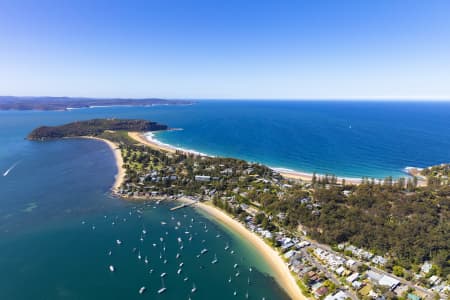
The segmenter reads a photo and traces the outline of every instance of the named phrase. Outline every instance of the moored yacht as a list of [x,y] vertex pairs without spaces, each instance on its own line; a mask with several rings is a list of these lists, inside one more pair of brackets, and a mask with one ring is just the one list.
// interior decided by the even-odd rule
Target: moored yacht
[[216,254],[214,256],[214,260],[212,260],[212,262],[210,263],[215,264],[219,261],[218,260]]
[[146,287],[144,286],[142,286],[139,290],[139,294],[143,294],[146,290]]

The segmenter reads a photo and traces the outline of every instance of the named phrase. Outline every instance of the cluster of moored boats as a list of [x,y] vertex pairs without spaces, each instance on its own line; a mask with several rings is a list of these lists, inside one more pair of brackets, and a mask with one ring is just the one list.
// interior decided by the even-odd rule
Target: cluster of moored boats
[[[188,243],[191,247],[195,247],[201,244],[201,249],[196,256],[199,259],[210,251],[205,247],[206,241],[202,240],[198,243],[192,243],[193,237],[199,234],[194,231],[193,225],[196,221],[191,217],[189,224],[184,226],[172,216],[170,221],[161,221],[160,223],[162,228],[169,226],[174,222],[174,229],[182,234],[176,238],[177,244],[177,251],[175,258],[177,269],[175,273],[177,277],[182,278],[183,282],[187,282],[191,280],[188,276],[184,276],[183,268],[185,264],[182,260],[182,255],[185,243]],[[166,241],[168,246],[171,241],[169,237],[169,232],[165,230],[165,235],[161,236],[158,241],[154,241],[149,245],[143,243],[149,239],[147,230],[144,225],[139,233],[139,238],[138,247],[132,247],[131,252],[136,256],[138,260],[143,262],[148,269],[148,274],[152,275],[156,271],[152,267],[152,262],[150,257],[140,250],[150,250],[150,254],[159,251],[159,258],[160,262],[155,264],[168,264],[168,259]],[[113,248],[107,250],[107,256],[113,256],[113,252],[118,251],[120,247],[128,247],[129,243],[117,238],[113,244]],[[165,278],[170,275],[166,272],[160,273],[160,287],[154,291],[158,294],[164,294],[168,289],[165,283]],[[232,283],[232,277],[240,277],[239,265],[237,263],[233,265],[234,274],[228,278],[228,283]],[[149,293],[149,285],[143,285],[137,289],[138,294]],[[142,209],[136,209],[129,212],[130,217],[135,213],[140,220],[143,213]],[[121,270],[111,263],[108,267],[109,272],[114,273]],[[209,263],[214,265],[219,263],[218,255],[214,253],[213,258]],[[197,286],[193,281],[189,293],[193,294],[197,292]],[[234,251],[230,249],[228,241],[223,249],[233,255]],[[210,231],[205,223],[201,222],[203,232]],[[119,220],[116,216],[111,223],[113,226],[117,224]],[[232,296],[239,295],[235,289]],[[247,284],[251,285],[250,277],[248,277]],[[249,298],[248,292],[245,292],[245,298]],[[215,238],[221,238],[221,234],[217,234]],[[204,269],[205,265],[199,265],[200,269]],[[121,221],[126,222],[127,218],[122,218]],[[92,230],[97,229],[93,224]],[[81,224],[87,224],[83,220]],[[252,272],[251,266],[248,272]],[[104,219],[109,219],[105,215]],[[190,300],[191,295],[187,296]],[[188,216],[184,215],[185,219]]]

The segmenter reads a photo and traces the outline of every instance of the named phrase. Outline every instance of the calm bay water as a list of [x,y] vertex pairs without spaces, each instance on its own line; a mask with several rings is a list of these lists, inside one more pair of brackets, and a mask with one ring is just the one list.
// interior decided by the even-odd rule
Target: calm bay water
[[[273,166],[353,177],[368,176],[378,177],[402,175],[405,166],[424,166],[450,161],[450,103],[415,103],[245,102],[205,101],[191,106],[168,106],[141,108],[119,107],[74,110],[65,112],[0,112],[0,174],[16,164],[7,176],[0,176],[0,299],[57,299],[139,298],[138,289],[144,285],[148,288],[146,297],[165,299],[204,299],[213,295],[218,299],[230,299],[235,290],[241,299],[248,290],[251,299],[282,299],[286,297],[270,276],[271,270],[251,246],[230,232],[191,209],[169,213],[168,204],[158,205],[126,202],[109,196],[115,170],[113,155],[104,143],[87,140],[68,140],[40,143],[23,139],[35,126],[57,124],[98,117],[147,118],[185,130],[158,134],[158,138],[165,142],[211,154],[232,156],[265,163]],[[155,293],[161,286],[160,275],[163,271],[168,274],[164,281],[168,291],[160,296]],[[235,277],[234,262],[240,264],[240,277]],[[224,249],[226,242],[236,251],[234,255]],[[142,260],[138,259],[132,248],[140,249]],[[183,273],[177,276],[180,261],[184,263]],[[195,294],[189,294],[194,281],[198,289]],[[206,255],[195,257],[204,248],[210,249]],[[140,239],[143,227],[148,231],[142,243]],[[219,258],[219,264],[210,264],[215,254]],[[116,266],[116,273],[107,271],[110,264]],[[116,239],[124,240],[121,246],[115,244]],[[183,242],[182,250],[177,240],[179,236]],[[145,255],[150,260],[147,265],[143,260]],[[168,260],[165,265],[159,254]],[[247,270],[253,265],[253,273]]]

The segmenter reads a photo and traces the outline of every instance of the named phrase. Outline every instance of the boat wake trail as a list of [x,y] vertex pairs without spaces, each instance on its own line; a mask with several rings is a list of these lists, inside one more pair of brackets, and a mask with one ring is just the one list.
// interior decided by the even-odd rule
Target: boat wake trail
[[21,162],[19,161],[16,162],[9,168],[3,173],[3,177],[6,177],[17,165]]

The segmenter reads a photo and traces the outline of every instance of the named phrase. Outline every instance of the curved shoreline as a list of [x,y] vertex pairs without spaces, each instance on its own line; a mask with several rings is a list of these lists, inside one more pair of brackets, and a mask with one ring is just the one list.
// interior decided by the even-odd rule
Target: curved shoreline
[[[213,155],[209,155],[198,151],[177,147],[170,144],[164,143],[155,138],[154,132],[147,132],[143,133],[135,132],[129,132],[130,136],[141,143],[162,151],[172,153],[179,151],[190,154],[213,157]],[[267,166],[287,179],[300,180],[307,182],[312,182],[314,175],[315,174],[306,172],[294,170],[287,168]],[[406,167],[402,171],[408,176],[402,178],[418,177],[419,186],[426,186],[426,178],[417,174],[418,172],[424,168],[414,167]],[[347,184],[357,185],[362,183],[363,179],[354,177],[336,176],[337,180],[340,184],[344,179]],[[329,177],[333,174],[322,174],[316,173],[316,178],[324,178],[328,175]],[[377,182],[384,180],[374,177],[366,177],[370,179],[373,179]],[[398,179],[397,177],[394,181]]]
[[[176,151],[180,151],[185,153],[206,156],[211,156],[196,151],[179,148],[159,141],[154,138],[154,133],[146,133],[130,132],[129,136],[141,143],[162,151],[173,153]],[[312,181],[314,175],[313,173],[301,172],[284,168],[269,167],[274,171],[279,173],[284,177],[288,179],[299,180],[310,182]],[[338,181],[346,180],[346,183],[358,185],[363,181],[359,178],[337,177]],[[321,178],[326,176],[323,174],[316,174],[317,178]]]
[[259,236],[249,230],[242,224],[234,219],[218,208],[201,202],[197,202],[196,206],[203,211],[245,239],[256,248],[270,266],[273,271],[274,271],[275,279],[280,286],[285,290],[291,299],[302,300],[309,299],[302,294],[300,289],[286,264],[275,250],[264,242]]
[[113,185],[111,189],[114,195],[117,192],[122,185],[125,179],[126,171],[123,167],[123,160],[121,152],[118,145],[108,140],[96,137],[88,136],[82,136],[84,137],[80,137],[80,138],[97,140],[106,143],[113,153],[115,160],[117,169],[117,173],[115,175],[115,180]]

